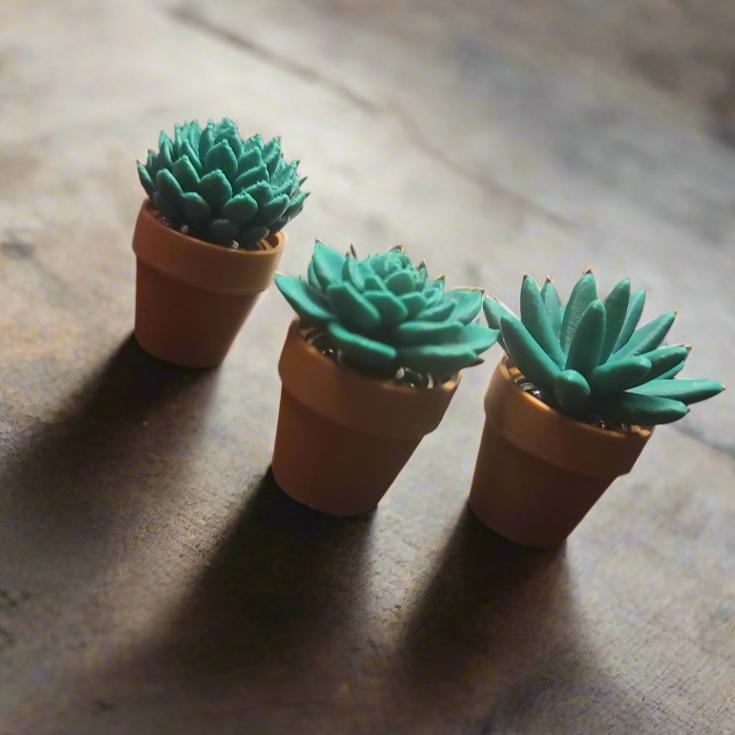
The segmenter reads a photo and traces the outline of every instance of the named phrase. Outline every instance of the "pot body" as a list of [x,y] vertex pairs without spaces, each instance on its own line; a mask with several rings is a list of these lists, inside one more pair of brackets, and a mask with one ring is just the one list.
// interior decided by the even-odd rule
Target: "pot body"
[[135,335],[141,347],[156,357],[185,367],[212,367],[221,363],[259,295],[270,284],[285,244],[285,234],[278,233],[267,240],[267,248],[257,251],[234,250],[187,236],[163,224],[145,201],[139,213],[133,240],[133,248],[137,257]]
[[609,431],[573,420],[560,414],[516,385],[504,359],[495,370],[485,398],[486,418],[468,504],[482,522],[495,532],[519,544],[543,548],[555,546],[564,541],[616,477],[630,471],[652,433],[650,429],[634,427],[627,433]]
[[326,357],[301,336],[298,321],[293,321],[288,331],[279,364],[282,389],[272,468],[277,483],[290,497],[314,509],[336,516],[349,516],[373,510],[417,447],[422,438],[439,424],[458,385],[458,378],[436,388],[424,390],[407,387],[365,376]]

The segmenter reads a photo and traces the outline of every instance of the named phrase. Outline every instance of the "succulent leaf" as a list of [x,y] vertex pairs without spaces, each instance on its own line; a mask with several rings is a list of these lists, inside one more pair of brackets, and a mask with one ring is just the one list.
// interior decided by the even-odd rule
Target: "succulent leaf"
[[446,297],[449,301],[454,303],[454,307],[451,313],[451,318],[459,321],[465,324],[469,324],[476,319],[482,307],[484,295],[482,291],[478,289],[453,289],[445,292]]
[[660,377],[678,367],[677,373],[682,368],[689,354],[689,348],[683,345],[674,345],[672,346],[662,347],[652,351],[643,354],[642,356],[651,362],[651,369],[646,377],[646,382]]
[[590,386],[582,374],[573,369],[566,369],[558,373],[554,380],[553,387],[554,394],[559,404],[566,413],[577,413],[585,407],[591,394]]
[[568,350],[570,346],[578,325],[586,309],[597,297],[597,290],[595,278],[591,272],[587,272],[576,283],[564,310],[561,326],[560,337],[561,346],[564,351]]
[[246,192],[243,192],[233,197],[226,202],[222,209],[222,215],[233,222],[237,227],[242,227],[251,220],[258,208],[257,202]]
[[365,298],[352,284],[343,282],[330,286],[327,290],[327,296],[333,311],[344,324],[357,330],[374,331],[381,324],[380,314],[376,307]]
[[630,387],[637,385],[646,378],[651,369],[651,362],[644,357],[631,357],[612,363],[608,363],[595,367],[590,376],[589,385],[596,395],[604,395],[621,392]]
[[[209,120],[204,129],[195,121],[174,125],[173,139],[163,130],[160,135],[158,152],[149,151],[145,166],[138,165],[139,178],[152,204],[174,228],[186,227],[191,236],[225,245],[235,242],[245,248],[257,248],[259,241],[280,230],[301,211],[309,192],[300,191],[303,179],[298,172],[298,162],[286,163],[282,157],[280,140],[275,138],[266,145],[258,134],[243,140],[234,122],[225,118],[218,123]],[[203,207],[198,199],[191,197],[184,203],[176,187],[186,194],[200,194],[207,206]],[[159,184],[158,173],[167,172]]]
[[[400,247],[361,260],[352,251],[343,256],[317,240],[307,272],[307,282],[280,276],[276,278],[277,285],[304,323],[325,327],[330,340],[346,363],[371,374],[394,375],[403,367],[443,382],[461,369],[481,363],[480,354],[497,340],[498,333],[472,321],[471,312],[478,313],[481,305],[482,292],[463,290],[445,292],[443,279],[428,280],[425,265],[416,266]],[[454,318],[455,312],[463,318]]]
[[668,379],[655,379],[630,391],[638,395],[653,396],[680,401],[685,404],[695,403],[713,397],[724,390],[724,386],[718,382],[710,380]]
[[624,278],[611,291],[605,301],[605,311],[606,315],[604,339],[599,362],[604,363],[613,351],[624,324],[630,300],[630,291],[631,283],[629,278]]
[[593,300],[584,312],[575,331],[568,353],[565,369],[577,371],[585,375],[591,373],[599,363],[606,326],[606,313],[604,303],[599,300]]
[[502,317],[500,328],[504,343],[509,354],[513,356],[514,361],[519,365],[528,379],[540,386],[552,386],[556,377],[561,371],[558,365],[543,350],[533,338],[530,333],[520,320],[516,318]]
[[400,345],[412,346],[430,343],[444,343],[448,341],[454,342],[460,339],[463,332],[463,323],[456,321],[439,322],[425,321],[406,321],[399,325],[394,332],[396,342]]
[[531,335],[539,345],[556,363],[561,368],[564,364],[564,354],[561,348],[558,336],[555,332],[550,318],[535,280],[528,275],[525,275],[522,282],[521,291],[521,319]]
[[689,412],[685,404],[679,401],[658,397],[637,394],[629,392],[624,392],[618,396],[608,399],[605,405],[605,414],[606,418],[626,424],[633,425],[649,426],[674,422],[682,418]]
[[558,339],[560,334],[563,312],[562,303],[555,285],[551,279],[547,278],[541,290],[541,296],[545,307],[554,333]]
[[626,356],[643,354],[657,348],[665,338],[674,322],[676,317],[676,312],[672,311],[662,315],[639,329],[632,335],[628,342],[613,354],[611,360],[616,360]]
[[645,291],[641,290],[632,295],[629,300],[629,303],[623,325],[614,347],[613,352],[619,349],[626,344],[635,330],[638,323],[642,315],[646,297]]
[[[715,381],[675,379],[687,359],[690,347],[682,345],[660,347],[674,321],[675,312],[669,312],[636,330],[646,298],[642,290],[630,296],[630,280],[625,278],[613,288],[604,303],[595,297],[596,285],[589,271],[576,284],[566,308],[559,302],[556,290],[549,278],[540,293],[533,279],[525,276],[521,289],[521,320],[497,299],[488,299],[482,304],[489,326],[501,328],[501,343],[510,361],[540,392],[540,398],[562,412],[587,420],[649,425],[677,420],[687,413],[686,404],[710,398],[724,389]],[[559,356],[554,343],[549,341],[549,331],[554,334],[552,319],[561,313],[561,334],[570,341],[562,346],[567,353],[562,367],[554,358]],[[544,325],[541,306],[549,323]]]
[[305,282],[298,278],[277,274],[274,280],[278,288],[291,306],[305,323],[320,326],[325,325],[333,320],[333,316],[322,296]]

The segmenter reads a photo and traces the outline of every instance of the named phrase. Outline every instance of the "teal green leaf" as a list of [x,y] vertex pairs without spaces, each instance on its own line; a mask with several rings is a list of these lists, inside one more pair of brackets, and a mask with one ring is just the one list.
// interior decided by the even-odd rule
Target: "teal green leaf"
[[462,334],[463,324],[459,322],[406,321],[398,326],[394,331],[396,344],[409,346],[429,344],[443,344],[457,341]]
[[548,315],[552,330],[558,339],[560,335],[563,312],[563,307],[558,292],[555,285],[551,279],[547,278],[541,290],[541,296]]
[[641,356],[649,360],[652,366],[650,371],[646,378],[648,380],[659,378],[673,369],[681,369],[689,354],[689,347],[682,345],[675,345],[671,346],[663,347],[645,353]]
[[263,149],[263,160],[271,174],[274,172],[281,156],[281,145],[280,138],[274,138],[265,145]]
[[519,319],[505,317],[501,318],[501,334],[508,353],[512,361],[528,379],[540,388],[550,388],[553,384],[556,377],[561,371],[554,361],[547,355],[534,339]]
[[415,289],[415,279],[409,271],[405,270],[399,270],[388,276],[385,280],[385,285],[395,294],[399,296],[409,292]]
[[441,344],[398,348],[398,361],[401,365],[419,372],[431,374],[441,380],[449,378],[462,369],[482,363],[482,359],[477,356],[474,350],[463,345],[448,345]]
[[630,425],[649,426],[668,423],[678,420],[688,413],[688,407],[683,402],[664,398],[637,394],[629,391],[618,395],[612,396],[601,405],[604,418]]
[[409,318],[412,318],[420,313],[425,311],[427,307],[427,301],[421,293],[415,292],[402,295],[400,298],[401,301],[407,309],[409,314]]
[[206,160],[206,156],[214,141],[214,127],[211,120],[201,134],[199,142],[199,160],[203,162]]
[[637,292],[630,297],[629,303],[624,322],[617,340],[614,347],[613,352],[619,349],[629,340],[635,329],[641,317],[645,302],[646,296],[645,291],[642,290]]
[[272,199],[259,207],[258,213],[256,218],[258,222],[267,225],[276,220],[285,212],[289,201],[287,196],[283,195]]
[[349,282],[356,287],[358,291],[363,291],[365,288],[365,278],[355,258],[352,254],[348,254],[344,259],[342,270],[342,279]]
[[235,189],[238,191],[246,190],[260,183],[267,182],[267,169],[264,163],[261,162],[255,166],[241,173],[235,180]]
[[678,365],[672,368],[666,372],[658,376],[659,379],[669,379],[674,377],[680,373],[683,368],[685,363],[683,362]]
[[194,166],[186,156],[182,156],[174,163],[172,172],[184,191],[193,192],[197,190],[200,178]]
[[238,229],[233,223],[226,219],[212,219],[208,226],[208,233],[213,242],[227,245],[232,243],[238,235]]
[[144,189],[149,196],[153,196],[152,195],[155,189],[155,185],[153,180],[147,169],[142,164],[138,163],[137,168],[139,176],[140,181]]
[[587,308],[597,297],[597,287],[593,272],[587,272],[576,283],[564,310],[561,326],[560,337],[561,347],[565,352],[569,349],[578,325]]
[[611,360],[617,360],[627,356],[642,354],[651,351],[658,347],[665,338],[674,322],[676,317],[676,312],[672,311],[662,315],[656,319],[637,330],[623,346],[613,354]]
[[305,323],[320,326],[325,325],[332,321],[334,317],[328,309],[325,301],[314,289],[298,278],[278,274],[274,277],[276,285],[297,314]]
[[167,137],[161,146],[159,146],[158,163],[159,170],[162,169],[171,169],[173,162],[173,152],[172,145],[169,139]]
[[624,325],[630,300],[630,289],[631,283],[629,278],[624,278],[611,291],[605,300],[606,324],[604,339],[599,362],[604,363],[613,352]]
[[212,218],[211,208],[201,195],[196,192],[185,192],[181,198],[180,203],[186,220],[191,228],[196,231],[205,226]]
[[559,367],[563,367],[565,357],[535,280],[528,275],[525,275],[522,282],[520,303],[521,307],[521,320],[526,328],[539,345]]
[[453,304],[453,310],[451,313],[451,319],[460,321],[465,324],[468,324],[476,318],[482,307],[484,293],[478,289],[454,289],[445,292],[445,300]]
[[589,379],[590,386],[596,395],[605,395],[620,392],[632,386],[639,384],[649,373],[651,369],[651,362],[643,356],[626,358],[619,361],[598,366],[592,372]]
[[329,324],[328,331],[333,342],[340,350],[345,361],[359,368],[376,369],[386,369],[396,361],[397,353],[396,349],[392,346],[351,331],[334,321]]
[[605,332],[605,322],[606,316],[605,307],[602,301],[596,299],[589,304],[583,313],[577,325],[570,345],[565,368],[567,370],[574,370],[585,375],[589,374],[598,366]]
[[417,320],[430,321],[444,321],[452,315],[456,308],[455,302],[446,299],[445,300],[436,305],[424,310],[415,316]]
[[316,274],[314,264],[313,257],[309,262],[307,270],[307,280],[309,285],[313,288],[319,291],[322,291],[322,287]]
[[381,323],[380,314],[375,306],[371,303],[350,284],[342,282],[329,286],[326,290],[327,297],[334,312],[342,323],[348,327],[360,331],[374,331]]
[[238,159],[238,174],[243,174],[261,166],[262,165],[263,176],[259,178],[267,178],[267,167],[263,164],[262,157],[262,153],[260,149],[256,147],[251,147],[243,152]]
[[473,323],[464,326],[460,335],[457,341],[465,346],[469,347],[474,350],[477,354],[484,352],[495,344],[498,338],[499,330],[490,329],[482,325]]
[[379,311],[384,326],[391,327],[401,323],[408,317],[408,310],[404,303],[390,291],[384,290],[368,290],[363,292],[363,296]]
[[198,189],[199,193],[203,196],[215,213],[219,213],[224,205],[232,196],[232,189],[230,184],[224,173],[218,170],[208,173],[200,179]]
[[171,172],[167,169],[162,169],[156,174],[155,181],[157,190],[155,193],[154,204],[164,216],[172,222],[177,222],[181,216],[180,201],[183,194],[181,187]]
[[553,387],[554,396],[563,410],[568,413],[574,413],[578,412],[587,406],[591,393],[590,386],[584,376],[575,370],[571,369],[565,369],[558,374],[554,380]]
[[697,379],[656,379],[634,388],[629,392],[644,396],[653,396],[680,401],[685,404],[690,404],[711,398],[724,390],[724,386],[716,381]]
[[218,170],[222,171],[230,182],[234,182],[237,174],[237,160],[232,149],[227,141],[223,140],[211,147],[204,160],[204,169],[206,173]]
[[202,166],[199,160],[198,155],[189,141],[184,141],[182,148],[182,156],[189,160],[197,174],[197,179],[201,176],[203,172]]
[[238,242],[246,249],[256,249],[255,247],[259,241],[267,237],[269,233],[269,229],[262,225],[248,225],[241,230],[237,237]]
[[241,229],[245,224],[251,221],[258,210],[258,205],[254,198],[244,191],[229,199],[222,209],[222,215],[236,224]]
[[320,241],[316,241],[312,258],[315,273],[325,291],[329,286],[342,282],[342,273],[343,257],[337,252]]
[[484,299],[483,305],[483,309],[490,328],[499,329],[503,317],[517,319],[516,315],[504,304],[496,298]]

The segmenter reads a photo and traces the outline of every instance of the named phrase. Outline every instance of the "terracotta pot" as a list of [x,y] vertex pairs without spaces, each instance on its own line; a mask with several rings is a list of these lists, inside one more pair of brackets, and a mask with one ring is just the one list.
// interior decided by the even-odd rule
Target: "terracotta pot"
[[301,336],[298,321],[293,321],[289,329],[279,363],[282,389],[272,468],[277,484],[292,498],[314,509],[336,516],[348,516],[373,510],[417,447],[424,435],[434,430],[441,420],[458,385],[459,378],[432,389],[415,389],[365,376],[326,357]]
[[632,427],[628,433],[609,431],[573,420],[560,414],[516,385],[513,380],[518,371],[510,371],[504,359],[496,368],[485,398],[486,419],[469,500],[469,505],[482,522],[495,532],[519,544],[543,548],[558,545],[569,535],[615,478],[630,471],[651,435],[651,429]]
[[163,224],[146,200],[141,207],[133,239],[133,249],[137,257],[135,336],[141,347],[156,357],[187,367],[211,367],[220,364],[261,292],[270,284],[285,245],[285,234],[279,233],[267,239],[264,249],[257,251],[234,250],[187,236]]

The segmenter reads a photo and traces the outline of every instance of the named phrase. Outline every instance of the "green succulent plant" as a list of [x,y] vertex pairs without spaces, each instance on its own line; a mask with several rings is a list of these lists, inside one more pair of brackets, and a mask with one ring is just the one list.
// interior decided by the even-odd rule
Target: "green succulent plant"
[[430,279],[425,264],[414,265],[401,246],[359,260],[353,251],[343,255],[317,240],[306,279],[276,275],[277,286],[298,315],[302,324],[321,328],[344,361],[359,370],[376,375],[395,375],[402,367],[441,382],[455,375],[460,369],[481,363],[479,355],[496,342],[498,332],[474,322],[481,309],[483,298],[482,290],[466,289],[445,290],[444,278]]
[[645,301],[645,291],[631,292],[630,279],[621,280],[603,301],[598,298],[596,281],[591,271],[587,271],[577,282],[565,307],[552,280],[548,278],[540,291],[533,277],[525,275],[521,289],[521,319],[497,299],[487,299],[483,306],[489,325],[502,331],[499,340],[510,360],[540,392],[542,400],[563,413],[582,420],[648,426],[676,421],[688,413],[688,404],[712,397],[724,389],[716,381],[677,379],[691,349],[684,345],[661,346],[676,317],[676,312],[668,312],[637,329]]
[[149,149],[146,164],[137,163],[140,181],[155,208],[173,228],[183,229],[192,236],[222,245],[256,249],[260,240],[278,231],[300,212],[308,194],[299,189],[306,179],[298,177],[298,161],[287,164],[282,157],[280,139],[275,137],[266,144],[258,134],[243,140],[235,123],[226,117],[217,124],[210,119],[203,130],[196,120],[175,126],[172,140],[164,130],[160,132],[158,153]]

